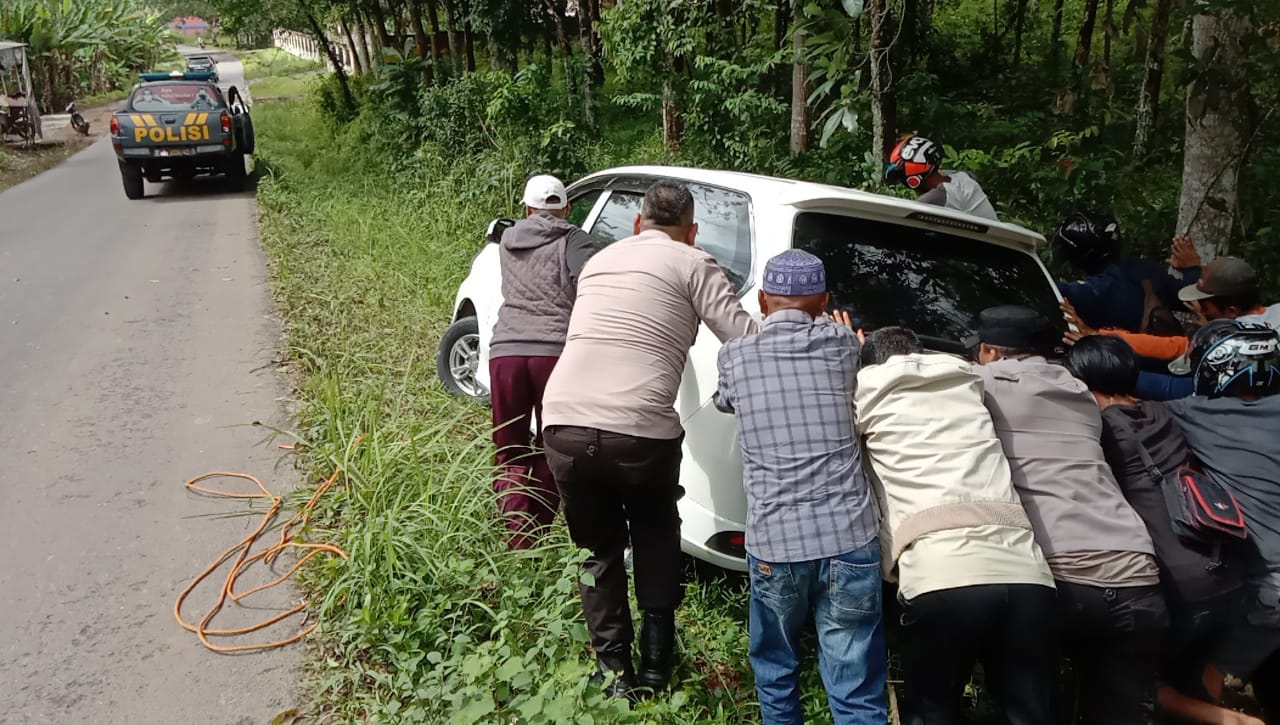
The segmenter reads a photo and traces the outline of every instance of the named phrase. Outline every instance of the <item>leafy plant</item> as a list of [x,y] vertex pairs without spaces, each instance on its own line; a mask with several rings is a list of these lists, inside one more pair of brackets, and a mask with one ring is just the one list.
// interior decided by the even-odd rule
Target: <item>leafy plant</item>
[[134,0],[9,0],[0,14],[0,37],[28,43],[33,81],[41,108],[46,112],[60,111],[67,101],[79,95],[101,94],[131,85],[137,72],[156,66],[175,55],[163,23]]

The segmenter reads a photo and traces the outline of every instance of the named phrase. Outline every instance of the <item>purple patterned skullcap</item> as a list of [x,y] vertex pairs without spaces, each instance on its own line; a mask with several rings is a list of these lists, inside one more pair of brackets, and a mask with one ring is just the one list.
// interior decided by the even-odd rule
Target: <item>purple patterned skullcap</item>
[[805,251],[792,249],[779,254],[768,261],[765,268],[763,287],[765,293],[779,296],[794,297],[821,294],[827,291],[824,264],[818,257]]

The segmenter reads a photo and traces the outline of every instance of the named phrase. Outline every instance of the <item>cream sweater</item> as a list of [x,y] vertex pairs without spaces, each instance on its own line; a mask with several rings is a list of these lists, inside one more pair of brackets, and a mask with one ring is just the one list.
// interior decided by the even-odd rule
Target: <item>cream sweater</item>
[[865,437],[865,456],[873,471],[873,484],[881,509],[881,548],[889,556],[885,562],[886,575],[892,571],[903,551],[924,535],[959,528],[991,526],[1031,529],[1031,525],[1011,481],[1010,468],[983,399],[983,382],[963,360],[940,354],[894,356],[884,364],[861,369],[855,396],[859,430]]

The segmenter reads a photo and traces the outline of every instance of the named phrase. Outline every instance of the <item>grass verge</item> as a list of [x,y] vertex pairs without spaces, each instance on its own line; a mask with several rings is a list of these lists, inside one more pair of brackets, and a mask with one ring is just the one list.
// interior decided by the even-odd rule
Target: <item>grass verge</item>
[[[314,714],[340,721],[556,723],[567,722],[752,722],[758,718],[746,657],[745,591],[741,581],[693,583],[681,613],[682,661],[673,693],[629,711],[587,683],[591,668],[576,590],[580,557],[560,527],[541,550],[526,554],[507,553],[493,515],[487,410],[448,397],[434,376],[434,347],[449,318],[453,297],[490,217],[510,212],[520,175],[495,173],[492,159],[450,158],[421,151],[412,165],[392,173],[373,158],[355,126],[334,137],[307,101],[290,101],[258,107],[261,224],[279,302],[286,318],[289,349],[306,374],[300,392],[307,463],[317,476],[341,462],[347,473],[313,520],[312,537],[344,546],[351,559],[319,563],[307,570],[304,583],[319,603],[322,628],[314,643],[320,652],[310,683]],[[805,697],[813,722],[825,721],[825,697]]]
[[249,87],[251,96],[257,99],[301,96],[314,89],[320,76],[311,74],[305,75],[283,76],[273,76],[251,81]]
[[300,58],[277,48],[262,49],[237,52],[237,56],[243,61],[245,80],[251,80],[273,76],[284,76],[323,69],[323,64]]

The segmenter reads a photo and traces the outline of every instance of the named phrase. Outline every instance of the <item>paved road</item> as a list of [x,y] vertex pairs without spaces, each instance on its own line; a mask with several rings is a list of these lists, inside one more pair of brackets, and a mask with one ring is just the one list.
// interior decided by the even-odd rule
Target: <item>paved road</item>
[[[0,552],[0,723],[264,723],[293,703],[298,647],[250,656],[222,656],[209,652],[173,621],[172,608],[176,593],[219,553],[245,535],[257,518],[219,516],[243,507],[186,494],[181,481],[211,469],[247,470],[269,476],[278,487],[290,477],[272,472],[279,451],[261,445],[262,431],[246,425],[255,420],[280,422],[282,386],[271,363],[279,337],[255,228],[256,207],[252,194],[227,195],[215,183],[147,184],[147,199],[127,202],[109,144],[103,139],[55,169],[0,194]],[[229,83],[240,73],[238,62],[220,68]],[[206,592],[189,616],[202,614],[213,592]]]

